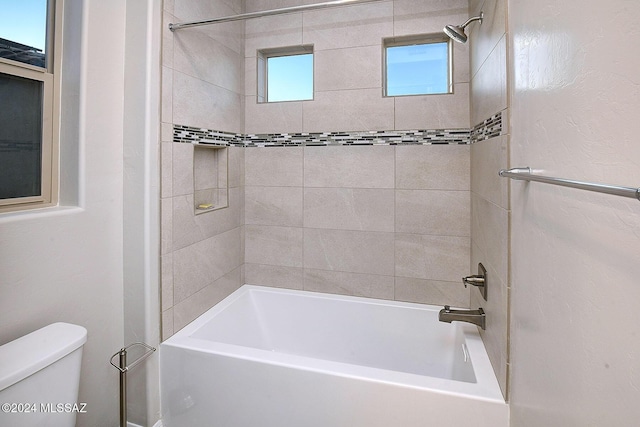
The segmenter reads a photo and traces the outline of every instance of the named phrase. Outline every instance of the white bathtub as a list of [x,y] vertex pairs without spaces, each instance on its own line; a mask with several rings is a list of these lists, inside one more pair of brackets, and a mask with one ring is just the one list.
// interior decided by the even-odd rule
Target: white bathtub
[[445,324],[436,320],[440,307],[245,285],[163,343],[160,350],[163,427],[426,427],[508,427],[508,411],[476,327],[462,323]]

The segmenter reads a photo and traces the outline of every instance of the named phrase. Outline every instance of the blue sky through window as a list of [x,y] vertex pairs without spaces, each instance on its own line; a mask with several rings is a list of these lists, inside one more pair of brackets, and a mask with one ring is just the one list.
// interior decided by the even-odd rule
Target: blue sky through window
[[392,96],[449,93],[449,76],[448,43],[443,42],[439,43],[433,43],[386,47],[386,61],[387,83],[386,96]]
[[271,102],[301,100],[308,100],[313,99],[313,54],[301,54],[299,55],[279,56],[267,58],[267,101]]
[[46,32],[47,0],[0,0],[0,38],[7,39],[19,43],[40,49],[44,52],[46,43]]

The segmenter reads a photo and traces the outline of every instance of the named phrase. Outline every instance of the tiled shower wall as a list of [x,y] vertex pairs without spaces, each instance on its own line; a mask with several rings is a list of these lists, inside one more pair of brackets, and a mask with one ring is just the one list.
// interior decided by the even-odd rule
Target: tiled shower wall
[[[352,146],[265,148],[247,148],[245,154],[246,185],[245,198],[245,282],[384,298],[468,306],[468,293],[459,281],[469,270],[469,146]],[[411,0],[395,0],[255,19],[246,22],[245,67],[245,133],[262,133],[469,128],[469,74],[467,45],[454,44],[454,94],[400,97],[383,97],[382,66],[383,39],[398,36],[439,33],[447,22],[464,22],[468,16],[468,1],[430,2]],[[302,44],[314,46],[314,100],[280,103],[256,103],[257,50]],[[246,0],[246,12],[289,6],[303,2]]]
[[325,292],[438,304],[468,306],[468,293],[459,280],[469,271],[469,145],[433,145],[399,146],[378,146],[270,147],[245,149],[245,281],[249,283]]
[[[420,96],[382,97],[382,67],[383,39],[400,36],[426,34],[441,34],[444,24],[464,22],[468,16],[468,0],[435,1],[415,0],[391,0],[247,20],[246,25],[245,64],[245,133],[260,133],[428,129],[469,128],[469,76],[468,45],[454,43],[453,75],[453,94]],[[257,88],[257,51],[261,49],[301,45],[314,45],[314,100],[308,101],[258,104],[256,100]],[[291,0],[245,0],[246,12],[317,2],[316,0],[295,1]]]
[[[204,27],[169,33],[167,23],[234,14],[241,11],[241,2],[223,1],[177,0],[165,3],[165,35],[163,45],[162,241],[163,337],[168,337],[244,282],[430,303],[468,306],[469,295],[459,279],[469,273],[470,231],[470,145],[412,145],[260,147],[230,147],[230,207],[194,217],[192,209],[193,144],[171,143],[172,124],[247,134],[266,133],[431,129],[469,129],[469,73],[467,45],[454,45],[454,94],[382,98],[382,37],[440,32],[444,24],[462,22],[468,17],[466,0],[452,0],[446,3],[415,0],[395,0]],[[255,51],[264,48],[302,44],[315,44],[315,97],[312,101],[257,104],[255,98]],[[246,11],[286,7],[301,1],[246,1]]]
[[507,37],[506,32],[507,0],[470,0],[470,16],[476,16],[483,10],[485,19],[481,25],[472,24],[470,28],[471,60],[471,123],[475,125],[498,113],[502,116],[502,134],[471,144],[471,270],[475,272],[480,261],[487,268],[488,286],[488,300],[484,301],[477,290],[471,290],[471,307],[484,307],[487,314],[487,329],[481,333],[504,395],[508,397],[509,343],[509,217],[508,180],[498,176],[498,171],[508,167],[509,117],[507,90]]
[[244,63],[244,22],[235,22],[194,28],[173,33],[168,30],[168,24],[243,13],[242,0],[164,0],[162,68],[162,161],[161,201],[162,331],[164,340],[242,284],[243,246],[243,208],[244,152],[243,148],[229,147],[228,191],[229,208],[194,215],[194,144],[172,143],[173,124],[226,130],[232,132],[242,132],[244,125],[244,83],[242,78]]

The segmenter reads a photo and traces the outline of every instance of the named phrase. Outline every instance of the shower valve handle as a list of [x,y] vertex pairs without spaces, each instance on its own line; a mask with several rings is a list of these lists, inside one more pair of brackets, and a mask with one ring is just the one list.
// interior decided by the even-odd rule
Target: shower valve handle
[[463,283],[466,289],[469,284],[477,287],[485,301],[487,300],[487,272],[485,268],[482,263],[478,263],[478,274],[467,276],[462,278]]
[[463,283],[465,287],[466,288],[468,284],[472,284],[471,285],[480,287],[484,286],[485,282],[485,277],[482,275],[470,275],[472,276],[467,276],[462,279]]

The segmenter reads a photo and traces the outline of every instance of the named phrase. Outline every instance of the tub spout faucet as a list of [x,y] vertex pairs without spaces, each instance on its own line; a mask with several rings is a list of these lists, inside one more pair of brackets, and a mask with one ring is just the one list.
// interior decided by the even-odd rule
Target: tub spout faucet
[[450,323],[453,321],[460,321],[474,324],[485,330],[486,323],[486,318],[484,310],[481,307],[476,310],[464,310],[452,309],[446,304],[443,309],[440,310],[439,315],[439,321]]

